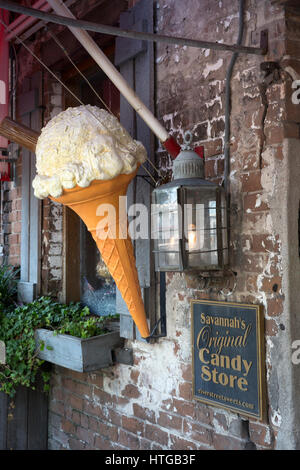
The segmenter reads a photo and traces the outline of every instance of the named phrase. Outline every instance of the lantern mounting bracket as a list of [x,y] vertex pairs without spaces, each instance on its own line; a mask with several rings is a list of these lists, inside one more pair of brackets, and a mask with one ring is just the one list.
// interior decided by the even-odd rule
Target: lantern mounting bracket
[[227,297],[233,294],[236,288],[237,282],[237,273],[232,270],[227,269],[216,273],[216,275],[213,275],[212,272],[203,272],[200,276],[198,273],[197,278],[202,285],[197,289],[201,292],[206,292],[209,290],[217,290],[219,294],[221,294]]
[[[160,317],[154,326],[151,333],[147,339],[146,337],[146,341],[150,344],[151,340],[155,340],[162,337],[166,337],[167,335],[166,320],[166,273],[164,272],[160,272],[159,280],[160,290]],[[160,332],[159,334],[155,334],[159,326],[160,324]]]

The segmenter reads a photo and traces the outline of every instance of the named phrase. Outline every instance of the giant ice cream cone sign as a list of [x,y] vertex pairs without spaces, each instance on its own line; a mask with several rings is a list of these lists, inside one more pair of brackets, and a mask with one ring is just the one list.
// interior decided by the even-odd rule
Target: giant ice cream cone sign
[[[47,197],[69,207],[76,212],[86,225],[94,239],[105,263],[119,290],[142,337],[146,338],[150,336],[139,283],[132,243],[127,230],[127,216],[120,207],[120,197],[125,196],[130,182],[136,175],[139,166],[146,158],[146,152],[142,144],[132,139],[116,118],[105,110],[90,106],[80,106],[76,108],[70,108],[51,119],[43,129],[40,136],[7,118],[0,125],[0,134],[36,152],[37,175],[33,182],[35,196],[41,199]],[[114,208],[116,218],[108,218],[107,226],[102,224],[104,216],[102,209],[109,206]]]
[[60,198],[50,198],[69,207],[75,211],[84,222],[94,239],[105,263],[118,288],[141,335],[144,339],[150,335],[149,331],[144,308],[135,262],[133,247],[130,237],[127,232],[124,222],[125,221],[118,217],[114,226],[114,220],[108,220],[107,230],[98,230],[97,227],[101,219],[97,214],[101,205],[111,205],[115,210],[115,214],[122,213],[119,202],[121,197],[126,195],[127,189],[130,182],[134,177],[136,172],[129,175],[120,175],[108,181],[94,181],[86,188],[81,188],[77,186],[73,189],[66,189]]

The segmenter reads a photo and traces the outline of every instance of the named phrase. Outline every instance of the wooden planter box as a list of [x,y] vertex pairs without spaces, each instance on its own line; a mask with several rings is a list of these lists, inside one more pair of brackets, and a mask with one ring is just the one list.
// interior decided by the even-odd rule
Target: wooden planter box
[[120,336],[119,331],[112,331],[105,334],[85,339],[78,338],[70,335],[60,334],[55,335],[52,331],[45,329],[37,329],[35,333],[37,348],[41,342],[45,343],[43,350],[38,352],[38,358],[72,370],[82,372],[89,372],[113,365],[112,353],[114,349],[122,347],[124,341]]

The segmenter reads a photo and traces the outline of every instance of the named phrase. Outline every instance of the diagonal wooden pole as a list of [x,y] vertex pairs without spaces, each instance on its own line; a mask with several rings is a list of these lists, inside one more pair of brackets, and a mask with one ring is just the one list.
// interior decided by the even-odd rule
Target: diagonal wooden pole
[[0,135],[1,135],[9,140],[27,148],[30,152],[35,152],[37,141],[40,133],[33,130],[13,120],[6,116],[0,123]]

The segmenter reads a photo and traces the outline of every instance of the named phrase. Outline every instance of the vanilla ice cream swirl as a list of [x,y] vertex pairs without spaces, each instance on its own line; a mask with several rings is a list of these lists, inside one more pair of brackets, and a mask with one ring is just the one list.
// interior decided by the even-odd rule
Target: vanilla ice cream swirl
[[131,138],[129,134],[120,124],[117,118],[105,110],[94,106],[86,105],[87,106],[71,107],[52,118],[42,130],[36,146],[36,165],[37,175],[33,181],[34,195],[41,199],[50,196],[57,198],[62,195],[64,189],[70,189],[76,186],[87,187],[94,180],[106,180],[111,179],[121,174],[129,174],[136,170],[138,163],[143,163],[147,157],[145,148],[141,143]]

